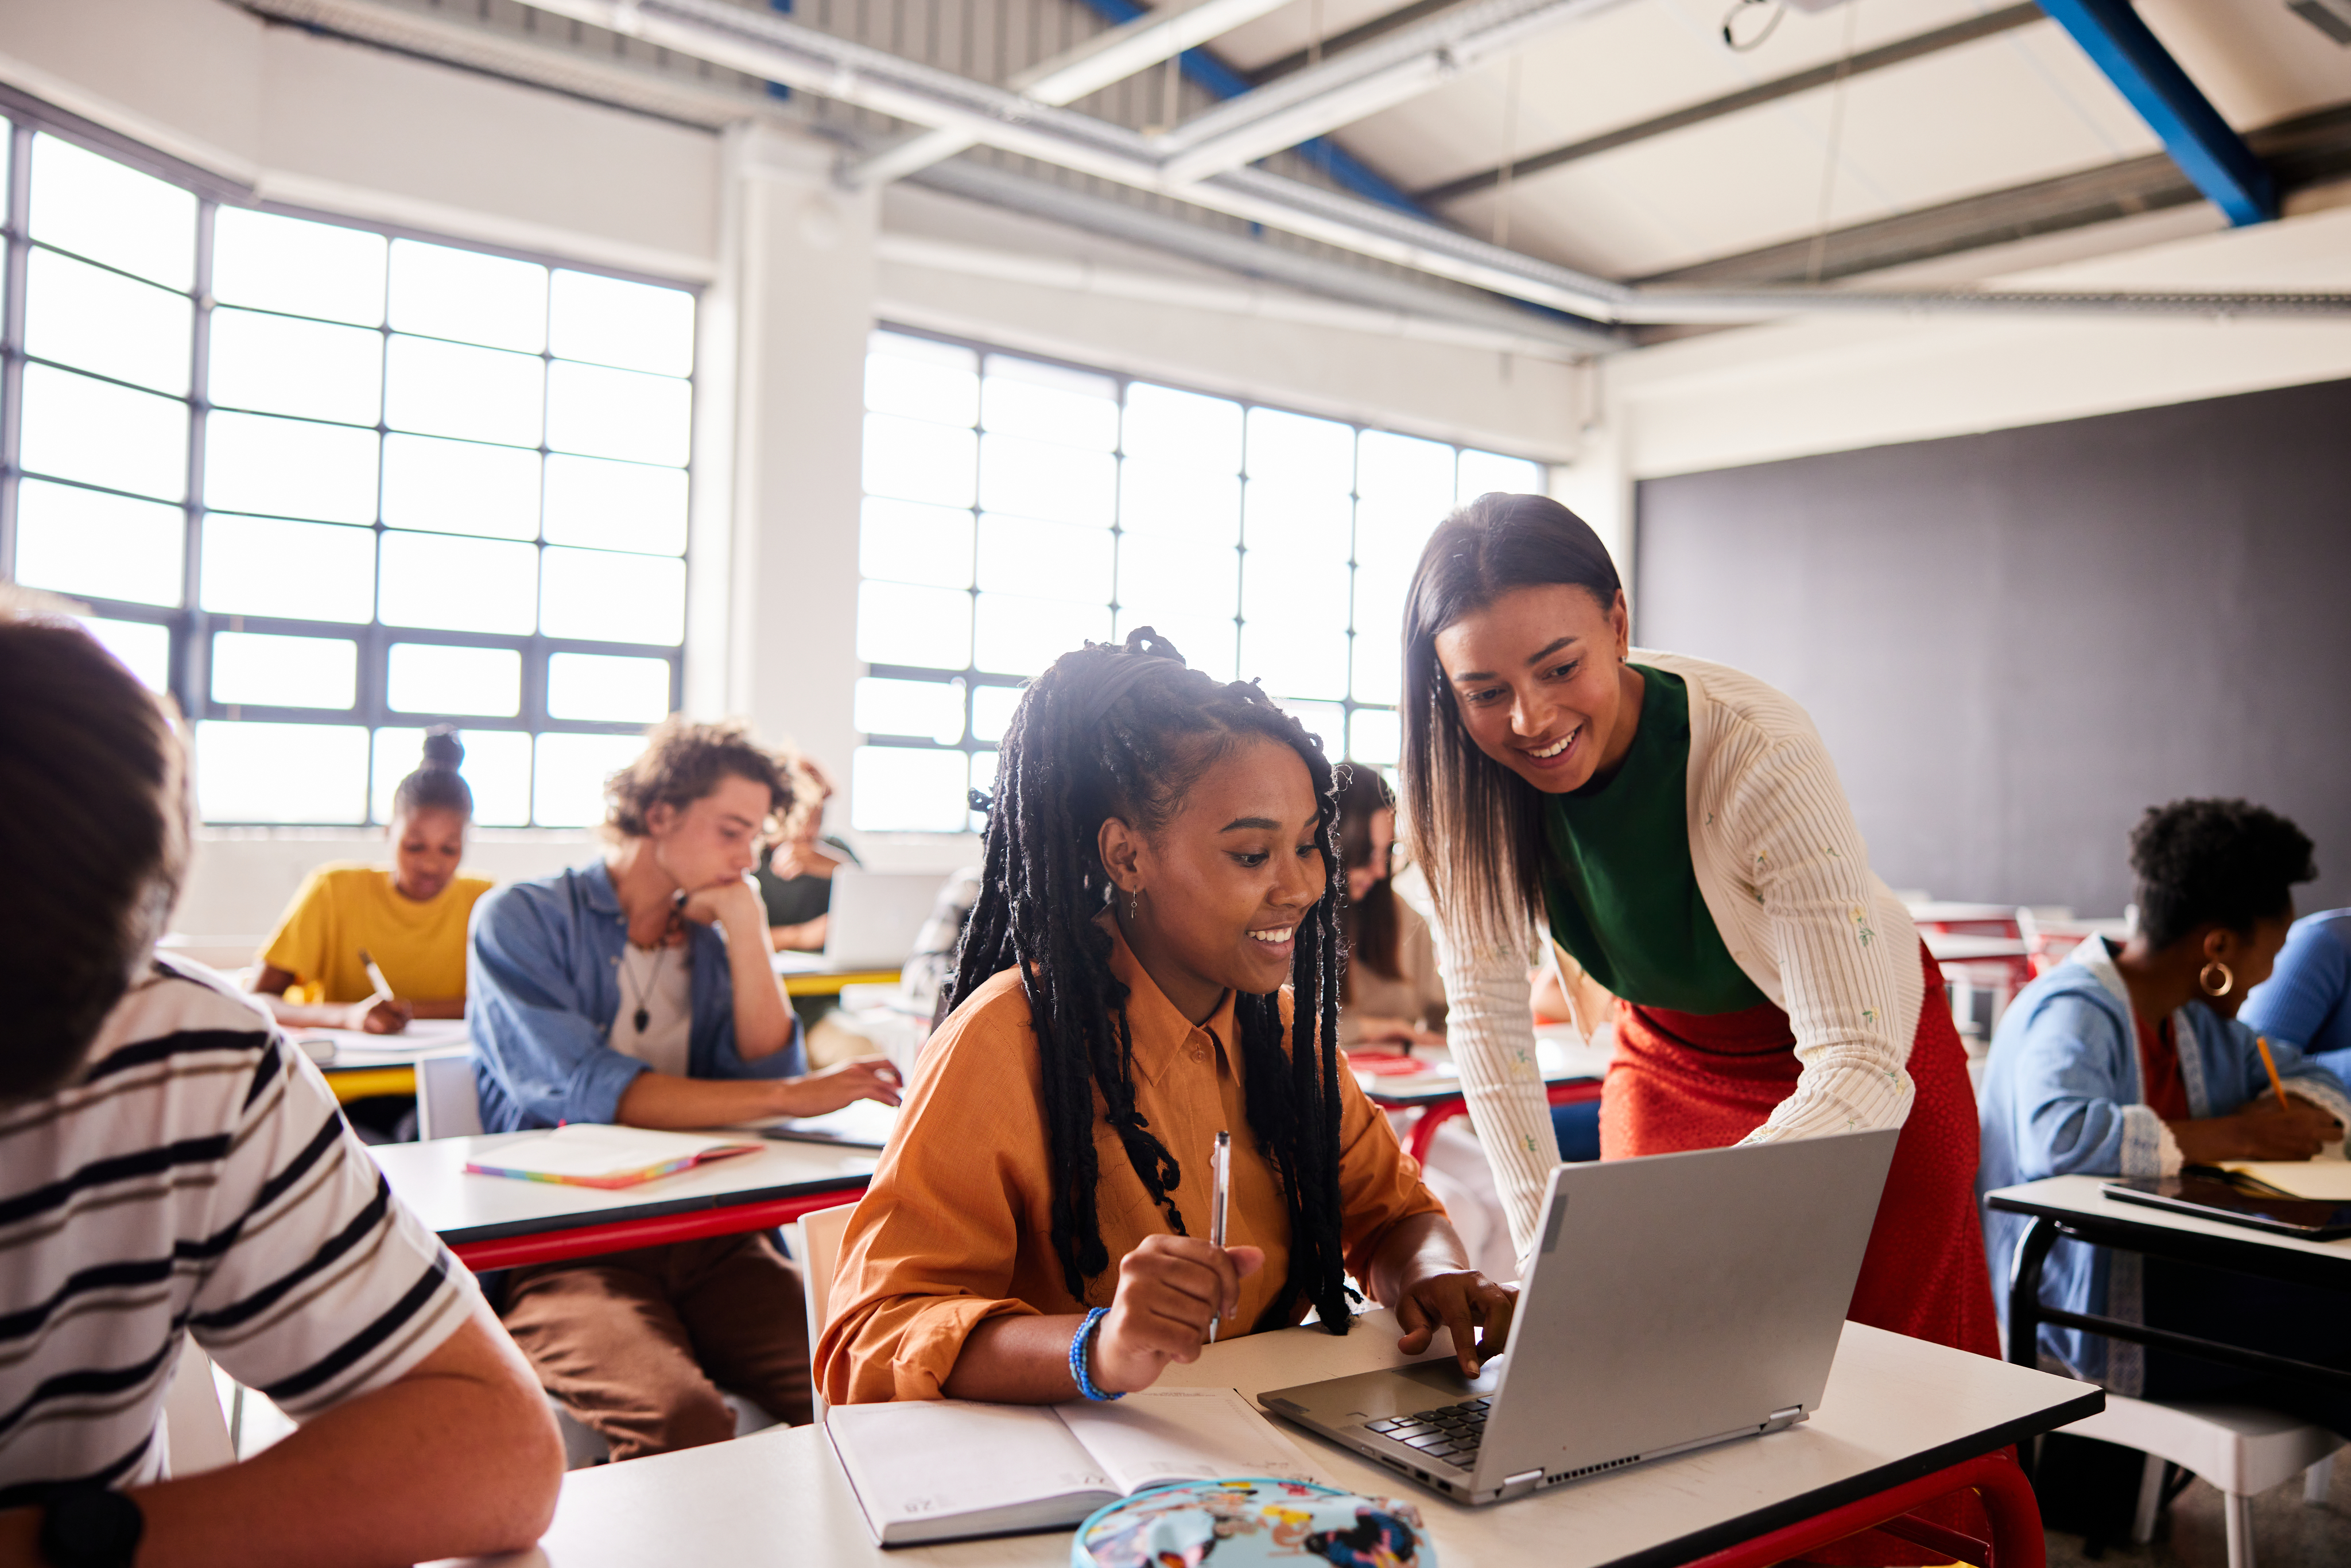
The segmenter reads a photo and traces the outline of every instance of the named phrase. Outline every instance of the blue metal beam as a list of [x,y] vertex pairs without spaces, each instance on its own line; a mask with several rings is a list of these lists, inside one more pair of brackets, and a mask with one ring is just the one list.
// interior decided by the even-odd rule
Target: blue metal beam
[[[1313,162],[1342,186],[1360,196],[1403,212],[1426,217],[1426,212],[1404,191],[1326,136],[1302,142],[1291,151]],[[1185,51],[1179,59],[1185,76],[1221,100],[1250,91],[1252,83],[1205,47]],[[1116,26],[1147,14],[1147,8],[1133,0],[1083,0],[1090,8]]]
[[2187,177],[2238,226],[2277,217],[2277,196],[2271,175],[2136,13],[2128,0],[2039,0],[2043,11],[2065,29],[2147,123]]

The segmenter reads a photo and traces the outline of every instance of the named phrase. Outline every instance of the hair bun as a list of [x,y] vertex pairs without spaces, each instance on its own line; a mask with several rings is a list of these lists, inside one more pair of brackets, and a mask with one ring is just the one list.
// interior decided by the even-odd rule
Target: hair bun
[[423,768],[457,771],[464,760],[465,749],[458,738],[457,727],[441,724],[426,730],[423,746]]

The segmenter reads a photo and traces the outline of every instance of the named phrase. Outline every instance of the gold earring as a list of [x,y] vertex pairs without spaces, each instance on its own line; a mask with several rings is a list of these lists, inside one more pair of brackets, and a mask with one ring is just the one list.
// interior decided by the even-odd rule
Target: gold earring
[[[2218,959],[2210,961],[2199,970],[2199,988],[2209,997],[2217,998],[2227,996],[2233,988],[2234,977],[2229,967]],[[2216,968],[2220,973],[2217,986],[2210,977]]]

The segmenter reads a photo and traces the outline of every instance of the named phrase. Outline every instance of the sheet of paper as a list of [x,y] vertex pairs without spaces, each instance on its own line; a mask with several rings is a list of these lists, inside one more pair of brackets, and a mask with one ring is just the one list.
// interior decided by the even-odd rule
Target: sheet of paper
[[342,1063],[404,1061],[468,1044],[469,1038],[465,1019],[415,1019],[396,1034],[378,1034],[357,1030],[305,1027],[287,1028],[288,1036],[308,1048],[314,1042],[325,1041],[334,1048],[331,1055],[321,1058],[316,1050],[309,1051],[315,1059]]
[[809,1118],[781,1118],[755,1124],[763,1134],[864,1146],[878,1149],[885,1145],[897,1119],[898,1108],[862,1099],[831,1113]]
[[977,1515],[1036,1500],[1115,1490],[1103,1469],[1049,1408],[941,1400],[913,1400],[895,1403],[831,1406],[826,1417],[829,1435],[877,1532],[897,1524],[962,1515]]
[[522,1174],[554,1178],[592,1179],[625,1176],[672,1163],[740,1146],[742,1140],[601,1124],[574,1124],[498,1146],[479,1155],[476,1163]]
[[1233,1389],[1186,1388],[1143,1391],[1115,1402],[1063,1405],[1056,1407],[1067,1427],[1102,1466],[1122,1493],[1168,1481],[1268,1477],[1326,1482],[1326,1479],[1290,1438]]
[[2308,1199],[2351,1203],[2351,1160],[2315,1160],[2304,1162],[2228,1162],[2223,1168],[2251,1176],[2273,1186]]

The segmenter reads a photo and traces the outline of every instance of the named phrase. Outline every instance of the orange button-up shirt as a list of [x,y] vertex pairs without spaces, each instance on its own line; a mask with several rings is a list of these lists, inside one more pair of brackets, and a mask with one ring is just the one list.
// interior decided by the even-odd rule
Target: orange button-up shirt
[[[817,1363],[825,1397],[837,1404],[938,1397],[967,1338],[978,1323],[998,1315],[1075,1313],[1112,1301],[1118,1261],[1149,1235],[1171,1229],[1096,1105],[1097,1210],[1111,1264],[1081,1301],[1069,1294],[1051,1239],[1052,1178],[1041,1098],[1040,1058],[1028,1000],[1017,968],[996,975],[957,1008],[925,1048],[916,1082],[845,1235]],[[1264,1248],[1265,1267],[1244,1281],[1234,1326],[1255,1323],[1286,1279],[1290,1218],[1270,1162],[1259,1151],[1247,1120],[1231,994],[1207,1022],[1195,1026],[1164,997],[1113,931],[1113,969],[1128,987],[1137,1110],[1176,1159],[1182,1177],[1172,1196],[1193,1237],[1209,1234],[1212,1144],[1219,1129],[1233,1133],[1228,1242]],[[1343,1070],[1340,1191],[1346,1263],[1360,1279],[1391,1226],[1410,1216],[1444,1212],[1384,1118]]]

